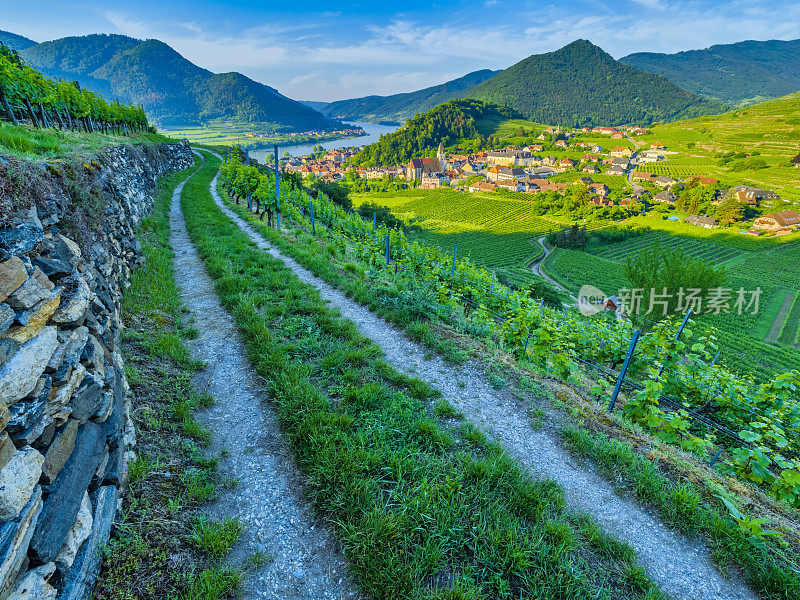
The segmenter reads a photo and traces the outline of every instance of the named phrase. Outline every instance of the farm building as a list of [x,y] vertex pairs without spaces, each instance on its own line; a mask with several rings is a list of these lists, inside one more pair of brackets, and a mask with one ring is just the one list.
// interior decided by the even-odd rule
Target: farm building
[[595,174],[600,173],[600,168],[593,164],[590,164],[582,168],[582,172],[593,173]]
[[495,190],[496,186],[490,183],[486,182],[478,182],[469,186],[468,191],[472,193],[483,192],[491,192]]
[[695,215],[691,215],[685,218],[685,222],[688,224],[709,229],[716,228],[719,224],[717,220],[707,216]]
[[653,196],[653,202],[666,203],[672,205],[674,205],[678,198],[674,193],[667,191],[663,191]]
[[634,171],[631,175],[631,181],[648,181],[652,182],[655,178],[654,174],[646,172]]
[[628,157],[632,156],[632,151],[630,147],[624,146],[620,146],[618,147],[614,147],[611,151],[610,155],[613,157]]
[[607,175],[621,176],[625,175],[625,170],[622,166],[618,165],[612,165],[606,172]]
[[658,186],[663,188],[670,187],[679,182],[671,177],[663,176],[659,176],[652,181]]
[[795,210],[787,210],[761,216],[754,221],[753,228],[770,231],[775,231],[786,228],[796,228],[800,227],[800,216]]
[[508,179],[504,180],[498,181],[496,187],[499,189],[505,189],[509,191],[516,192],[526,191],[526,185],[517,179]]

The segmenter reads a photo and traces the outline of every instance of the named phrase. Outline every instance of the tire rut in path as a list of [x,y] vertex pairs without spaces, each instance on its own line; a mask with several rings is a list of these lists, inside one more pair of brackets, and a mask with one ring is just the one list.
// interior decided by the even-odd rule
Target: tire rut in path
[[264,565],[254,568],[244,581],[241,599],[252,600],[264,598],[294,600],[359,598],[334,536],[302,498],[300,477],[292,458],[288,440],[281,434],[277,418],[263,401],[266,397],[252,368],[233,319],[221,305],[200,256],[189,238],[180,205],[182,182],[174,192],[170,213],[170,242],[174,251],[175,278],[185,305],[192,311],[199,336],[187,343],[193,357],[207,362],[208,366],[197,375],[196,386],[215,396],[216,404],[198,415],[198,420],[213,430],[212,454],[218,455],[224,449],[229,454],[220,461],[220,471],[224,476],[237,479],[238,483],[205,511],[212,518],[238,517],[245,529],[229,558],[230,564],[243,565],[251,553],[261,551],[273,558]]
[[608,481],[577,464],[562,446],[557,435],[543,429],[535,430],[530,424],[526,407],[506,392],[498,392],[492,388],[476,363],[469,362],[461,366],[450,365],[438,356],[427,360],[428,350],[406,338],[404,334],[310,272],[272,246],[250,226],[223,203],[216,190],[216,176],[210,186],[212,197],[223,212],[262,249],[285,263],[300,280],[317,288],[324,299],[345,318],[354,322],[364,336],[372,340],[385,354],[387,362],[400,371],[425,381],[440,390],[445,398],[478,427],[498,441],[522,466],[535,475],[553,479],[563,488],[569,509],[591,515],[605,531],[630,544],[637,553],[640,563],[663,590],[676,599],[695,600],[756,600],[756,596],[741,579],[726,580],[712,563],[709,552],[701,539],[692,540],[672,531],[635,502],[620,497]]

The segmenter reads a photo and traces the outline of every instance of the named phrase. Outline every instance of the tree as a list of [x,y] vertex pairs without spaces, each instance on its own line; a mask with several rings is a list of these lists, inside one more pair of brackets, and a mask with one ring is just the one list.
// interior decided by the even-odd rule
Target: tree
[[311,187],[314,192],[314,196],[321,192],[325,194],[331,201],[348,211],[352,209],[352,202],[349,196],[349,191],[347,186],[334,182],[327,182],[320,179],[316,179],[311,183]]
[[730,197],[717,208],[716,217],[720,222],[731,223],[742,220],[745,215],[745,208],[735,197]]
[[686,299],[691,290],[698,290],[697,294],[701,297],[705,297],[709,290],[720,287],[726,276],[724,267],[716,268],[701,259],[695,259],[676,249],[668,249],[656,244],[649,249],[641,251],[626,263],[624,272],[634,290],[642,290],[641,310],[637,311],[635,306],[632,317],[643,324],[652,323],[678,312],[685,312]]

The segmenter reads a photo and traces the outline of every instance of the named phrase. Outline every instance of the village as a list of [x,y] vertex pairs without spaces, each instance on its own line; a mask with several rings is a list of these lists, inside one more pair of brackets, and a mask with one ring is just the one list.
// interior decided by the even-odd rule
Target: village
[[[562,131],[561,127],[548,127],[538,137],[541,143],[490,150],[469,154],[447,153],[441,143],[435,157],[412,158],[408,163],[387,167],[362,168],[349,165],[349,159],[364,148],[345,148],[297,158],[289,156],[283,164],[284,171],[298,173],[304,178],[313,177],[329,182],[340,182],[352,175],[371,182],[388,181],[401,182],[401,186],[429,190],[445,188],[464,193],[520,193],[535,194],[543,192],[566,194],[570,186],[584,186],[587,206],[604,207],[641,207],[643,213],[655,208],[675,207],[682,189],[689,184],[714,187],[711,206],[718,207],[728,201],[734,201],[743,207],[760,210],[781,200],[774,191],[743,185],[720,189],[716,178],[696,176],[681,179],[655,174],[640,167],[665,161],[673,154],[662,142],[654,141],[639,150],[631,138],[647,134],[649,130],[637,127],[601,127]],[[771,235],[789,235],[800,228],[800,214],[794,210],[780,210],[759,215],[748,228],[740,230],[742,234],[757,236],[767,233]],[[712,215],[697,213],[684,216],[670,215],[663,218],[711,230],[744,219],[738,218],[726,223]],[[608,149],[595,141],[581,141],[581,134],[609,137]],[[567,173],[578,175],[571,182],[554,181],[555,176]],[[619,185],[608,186],[609,178],[619,178]],[[631,145],[614,145],[616,140],[628,140]],[[571,150],[572,157],[553,155]],[[580,157],[575,156],[576,149],[581,152]]]

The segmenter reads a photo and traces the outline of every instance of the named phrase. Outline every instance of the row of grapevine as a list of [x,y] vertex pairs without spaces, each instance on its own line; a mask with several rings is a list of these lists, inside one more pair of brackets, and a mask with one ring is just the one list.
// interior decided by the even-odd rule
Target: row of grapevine
[[713,263],[720,263],[741,256],[742,252],[735,248],[680,236],[673,236],[661,231],[642,234],[624,241],[604,246],[592,252],[608,260],[623,261],[634,255],[641,250],[649,248],[654,244],[658,244],[666,248],[679,249],[693,258],[700,258]]
[[0,117],[16,124],[26,120],[36,127],[57,126],[62,129],[69,129],[108,133],[114,131],[125,134],[138,130],[146,130],[148,126],[147,118],[142,108],[123,104],[115,101],[108,102],[101,96],[90,91],[82,90],[74,84],[66,81],[56,81],[45,76],[40,72],[26,64],[15,52],[0,43]]
[[[629,394],[623,410],[634,420],[661,437],[699,455],[710,456],[719,444],[729,449],[717,468],[760,486],[779,499],[800,507],[800,450],[793,441],[800,438],[800,404],[797,400],[800,372],[794,371],[757,382],[713,362],[719,346],[713,329],[692,323],[677,340],[675,320],[666,320],[641,336],[630,374],[641,382],[639,391]],[[282,181],[280,209],[285,219],[310,229],[312,213],[316,224],[325,224],[325,237],[348,253],[348,260],[359,261],[375,272],[387,268],[388,257],[399,286],[429,286],[436,300],[431,309],[439,318],[455,324],[467,321],[488,331],[500,345],[527,358],[554,375],[575,382],[584,370],[578,365],[587,361],[613,373],[623,362],[634,330],[629,322],[583,317],[576,312],[551,310],[524,292],[512,290],[497,282],[491,273],[467,260],[458,260],[453,273],[452,257],[436,247],[409,240],[402,231],[364,221],[359,215],[348,213],[320,193],[314,202],[305,191]],[[278,209],[273,176],[230,160],[221,169],[222,184],[238,197],[259,197],[269,210]],[[390,256],[386,256],[385,239],[389,240]],[[597,389],[604,389],[612,382],[607,381]]]

